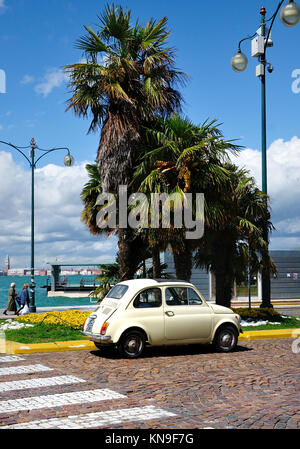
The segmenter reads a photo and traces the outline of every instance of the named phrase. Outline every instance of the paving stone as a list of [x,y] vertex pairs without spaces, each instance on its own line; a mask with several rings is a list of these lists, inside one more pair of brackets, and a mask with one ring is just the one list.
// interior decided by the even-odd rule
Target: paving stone
[[24,361],[25,359],[19,356],[13,355],[11,356],[0,356],[0,363],[7,363],[11,362]]
[[8,367],[2,368],[0,368],[0,376],[8,376],[16,374],[23,374],[34,373],[42,371],[51,371],[54,369],[40,364],[35,364],[33,365],[12,366]]
[[73,384],[85,382],[85,380],[78,378],[74,376],[55,376],[47,378],[37,378],[26,380],[22,380],[6,382],[0,382],[0,393],[10,391],[24,390],[25,389],[39,388],[51,386],[56,386],[60,385]]
[[[54,401],[52,408],[31,410],[29,412],[17,411],[0,415],[0,425],[12,425],[56,418],[67,419],[71,412],[72,416],[94,413],[113,412],[117,409],[123,409],[151,406],[173,413],[173,416],[166,416],[153,420],[119,422],[114,428],[164,428],[185,429],[210,427],[217,428],[300,428],[298,392],[299,388],[299,354],[294,354],[291,349],[292,339],[281,340],[259,340],[248,342],[241,342],[235,352],[226,354],[215,353],[210,346],[186,346],[162,348],[147,348],[144,357],[136,360],[122,359],[114,350],[109,354],[104,354],[100,351],[73,351],[57,353],[25,354],[26,364],[42,364],[56,371],[51,375],[60,376],[65,375],[88,379],[88,389],[109,389],[128,397],[116,400],[102,401],[100,411],[98,402],[81,403],[71,404]],[[43,386],[39,392],[42,397],[48,396],[51,388],[62,394],[72,388],[78,392],[83,390],[85,384]],[[39,374],[11,372],[4,380],[10,382],[15,379],[20,380],[46,376],[47,372]],[[10,391],[11,399],[19,398],[20,392]],[[36,390],[27,389],[26,395],[36,396]]]
[[87,402],[95,402],[123,398],[123,395],[107,389],[95,389],[97,390],[92,390],[58,394],[34,397],[21,398],[19,399],[4,401],[0,401],[0,413],[15,412],[25,410],[29,410],[52,407],[56,408],[58,406],[78,404],[83,404]]

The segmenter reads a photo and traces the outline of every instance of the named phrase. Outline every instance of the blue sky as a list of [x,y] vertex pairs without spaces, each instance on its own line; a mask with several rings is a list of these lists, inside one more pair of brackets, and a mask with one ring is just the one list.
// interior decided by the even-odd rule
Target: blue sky
[[[70,96],[61,69],[64,65],[78,61],[82,55],[74,46],[75,41],[84,33],[83,24],[96,29],[97,15],[101,14],[106,2],[93,0],[0,0],[0,68],[6,72],[6,94],[0,94],[0,139],[25,146],[33,136],[42,148],[69,146],[78,166],[95,159],[99,138],[98,134],[87,135],[88,121],[74,117],[73,112],[65,112],[66,101]],[[198,124],[209,118],[219,120],[226,139],[235,139],[248,150],[240,160],[248,164],[260,183],[260,162],[258,157],[261,139],[260,98],[260,81],[255,75],[256,59],[250,57],[250,42],[244,43],[243,50],[248,56],[249,64],[246,72],[238,74],[231,69],[230,61],[237,48],[238,41],[247,35],[252,34],[259,28],[261,0],[217,0],[213,2],[194,0],[184,2],[177,0],[125,1],[121,0],[115,4],[129,7],[132,11],[132,17],[145,24],[150,17],[158,19],[166,15],[171,33],[169,44],[177,49],[177,67],[187,73],[190,79],[186,87],[182,91],[185,102],[182,112]],[[284,142],[291,142],[294,137],[300,138],[299,123],[300,94],[292,92],[292,72],[300,68],[299,48],[300,34],[300,24],[293,28],[284,27],[278,18],[274,26],[272,36],[274,47],[269,50],[269,60],[276,69],[267,79],[267,100],[268,146],[279,141],[290,151]],[[298,203],[284,213],[278,204],[275,209],[275,217],[278,223],[292,218]],[[268,18],[272,15],[278,4],[277,0],[264,0]],[[292,236],[290,247],[300,247],[299,241],[300,229],[296,229]],[[27,167],[19,155],[13,154],[13,163],[27,172]],[[57,151],[46,163],[62,164],[62,156]],[[298,140],[290,145],[296,151],[290,157],[300,158]],[[286,246],[284,240],[275,247]],[[281,155],[280,144],[275,155]],[[293,195],[299,188],[293,184]],[[0,151],[9,151],[1,145]],[[288,178],[288,166],[284,172]],[[296,184],[300,181],[296,174]]]

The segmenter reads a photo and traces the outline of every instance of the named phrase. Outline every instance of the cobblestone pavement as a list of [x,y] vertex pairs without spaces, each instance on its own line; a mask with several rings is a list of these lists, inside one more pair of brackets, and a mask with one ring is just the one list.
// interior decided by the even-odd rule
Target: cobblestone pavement
[[172,429],[212,428],[285,429],[300,428],[299,393],[299,355],[292,351],[293,339],[263,340],[240,343],[236,351],[228,354],[214,353],[210,346],[186,346],[162,348],[148,348],[143,358],[132,360],[121,359],[116,352],[87,351],[83,350],[54,353],[28,354],[17,356],[0,355],[0,428],[59,428]]

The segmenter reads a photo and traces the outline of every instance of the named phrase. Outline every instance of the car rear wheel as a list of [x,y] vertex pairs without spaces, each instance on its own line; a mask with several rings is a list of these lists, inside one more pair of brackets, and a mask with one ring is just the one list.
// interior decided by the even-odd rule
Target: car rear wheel
[[133,330],[134,331],[130,331],[123,335],[118,345],[118,349],[121,355],[127,358],[136,358],[140,356],[143,352],[145,347],[145,337],[142,332],[137,331]]
[[226,326],[226,327],[221,328],[217,333],[214,340],[214,345],[216,349],[220,352],[229,352],[235,349],[238,339],[238,332],[234,328],[230,326]]

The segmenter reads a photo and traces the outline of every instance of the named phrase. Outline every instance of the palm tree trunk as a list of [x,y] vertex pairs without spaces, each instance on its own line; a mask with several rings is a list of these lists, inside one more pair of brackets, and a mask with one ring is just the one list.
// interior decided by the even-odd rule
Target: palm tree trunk
[[120,228],[118,232],[118,238],[119,236],[118,243],[119,250],[118,257],[118,261],[120,268],[120,280],[122,281],[126,280],[133,279],[135,272],[136,265],[135,261],[134,252],[134,245],[132,241],[132,230],[125,228]]
[[160,259],[160,251],[158,246],[154,246],[152,249],[152,263],[153,275],[153,279],[155,279],[160,278],[161,274],[160,266],[161,268]]
[[[140,140],[140,136],[138,130],[138,121],[133,119],[132,114],[121,114],[115,106],[111,106],[107,119],[103,125],[101,135],[97,156],[98,168],[102,183],[102,191],[118,195],[120,186],[128,186],[132,176],[135,151]],[[118,235],[119,240],[118,243],[119,250],[120,276],[121,280],[133,279],[136,269],[132,239],[132,229],[119,228]]]
[[215,271],[216,287],[216,304],[221,305],[226,307],[230,307],[231,303],[233,283],[233,279],[231,275],[223,269],[222,269]]
[[193,266],[192,257],[192,247],[189,240],[185,240],[184,243],[184,248],[182,251],[178,252],[177,253],[176,248],[173,252],[173,257],[175,266],[176,274],[177,279],[184,280],[189,282],[191,277],[192,271],[192,264]]
[[132,116],[132,114],[120,114],[119,111],[114,112],[112,107],[108,114],[108,117],[102,128],[101,136],[97,156],[98,167],[102,183],[103,192],[118,193],[118,189],[120,185],[128,185],[132,177],[133,168],[134,162],[135,152],[140,142],[140,135],[138,130],[139,126],[136,120]]
[[227,240],[225,234],[219,233],[216,237],[213,243],[212,247],[213,251],[214,265],[213,270],[215,275],[216,283],[216,304],[221,305],[226,307],[230,307],[232,295],[234,279],[233,272],[232,262],[234,241],[229,238]]

